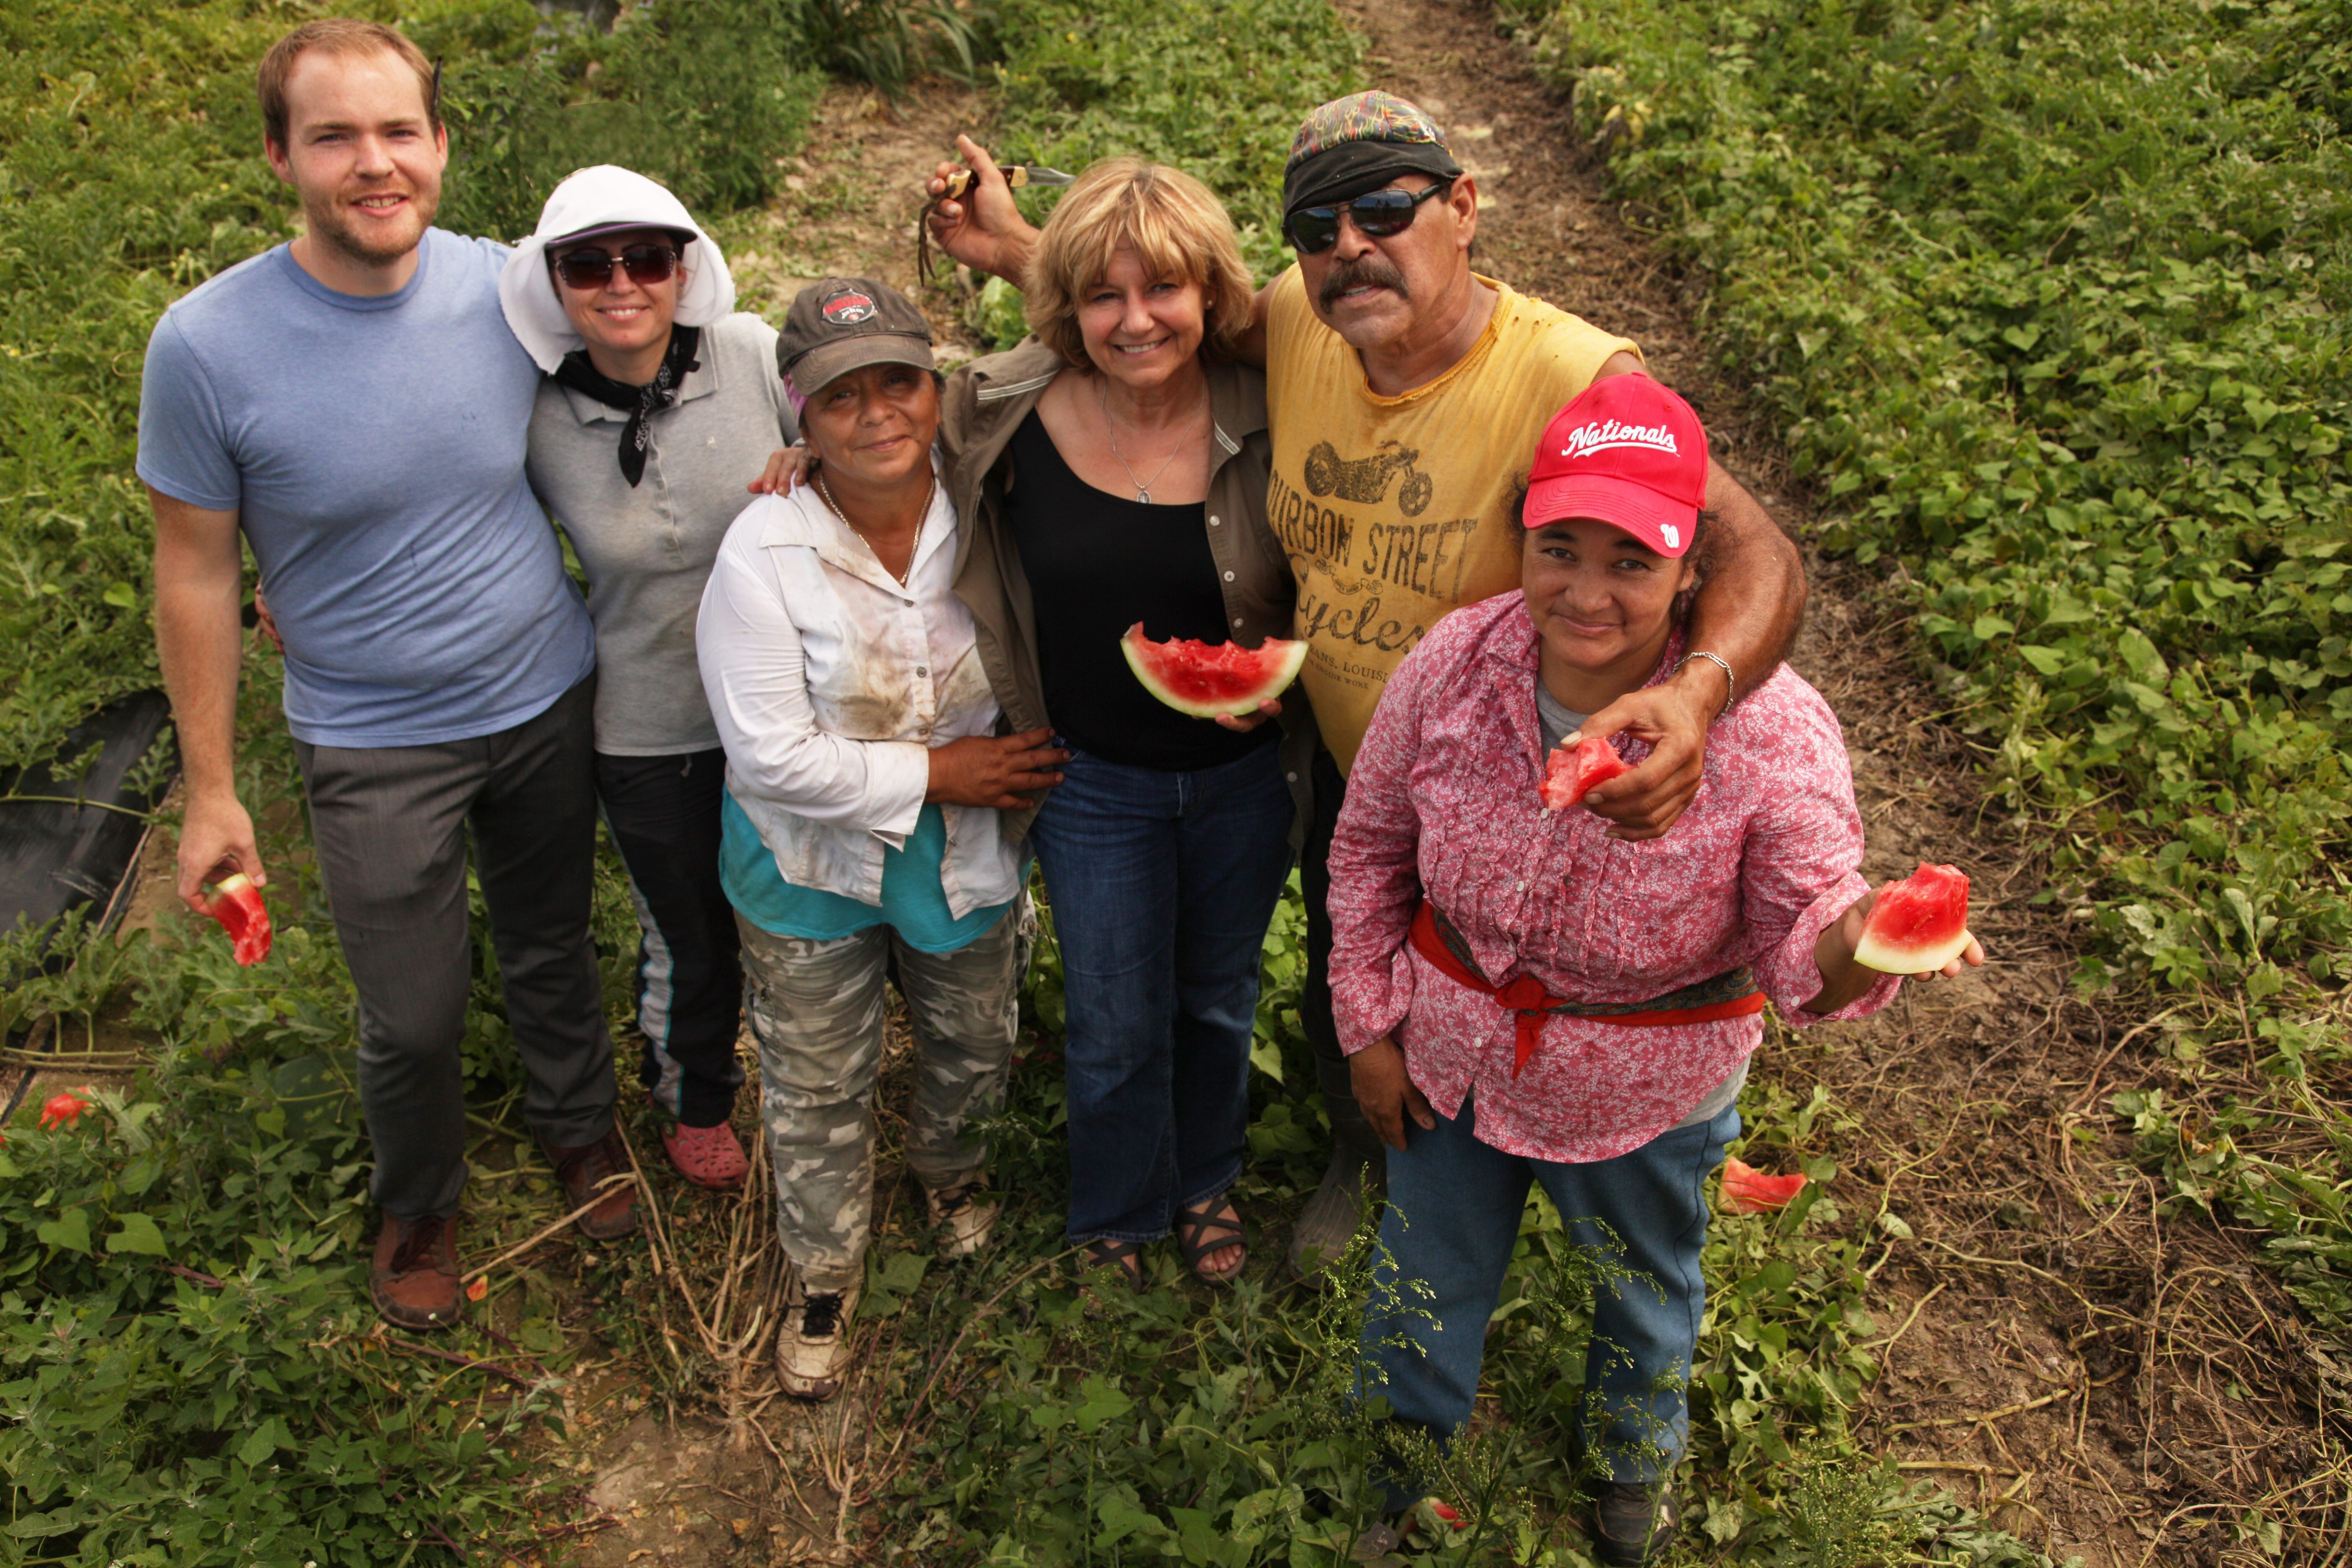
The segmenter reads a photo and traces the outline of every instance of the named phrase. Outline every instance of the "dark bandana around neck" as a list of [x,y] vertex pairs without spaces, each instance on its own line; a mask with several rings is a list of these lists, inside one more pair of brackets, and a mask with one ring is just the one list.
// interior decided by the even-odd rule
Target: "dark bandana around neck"
[[671,406],[685,375],[698,367],[698,327],[674,324],[668,347],[652,383],[640,386],[614,380],[595,370],[584,348],[566,353],[552,376],[559,384],[580,392],[610,407],[630,412],[621,436],[618,456],[621,471],[633,489],[642,481],[649,434],[646,422],[651,413]]

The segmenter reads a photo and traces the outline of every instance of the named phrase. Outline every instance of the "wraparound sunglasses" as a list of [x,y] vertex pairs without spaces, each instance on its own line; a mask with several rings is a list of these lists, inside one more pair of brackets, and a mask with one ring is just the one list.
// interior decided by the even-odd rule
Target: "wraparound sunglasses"
[[1337,244],[1341,212],[1345,212],[1360,232],[1370,237],[1388,237],[1402,232],[1412,226],[1423,201],[1451,190],[1452,180],[1442,180],[1416,193],[1389,187],[1371,191],[1341,205],[1311,206],[1297,210],[1285,220],[1285,234],[1290,244],[1302,255],[1319,254]]
[[553,263],[557,275],[567,287],[580,290],[600,289],[609,286],[616,261],[630,280],[646,287],[667,281],[680,259],[680,251],[667,246],[647,244],[629,247],[617,257],[600,250],[572,251]]

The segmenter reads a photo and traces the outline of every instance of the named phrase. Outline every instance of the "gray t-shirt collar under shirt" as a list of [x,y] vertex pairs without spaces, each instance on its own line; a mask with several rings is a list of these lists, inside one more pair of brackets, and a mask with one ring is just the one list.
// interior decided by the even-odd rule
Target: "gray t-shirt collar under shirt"
[[1538,680],[1536,689],[1537,705],[1544,748],[1547,754],[1559,746],[1564,736],[1580,729],[1590,714],[1572,711],[1557,700]]
[[[1536,703],[1546,755],[1559,746],[1564,737],[1580,728],[1591,715],[1574,711],[1555,699],[1538,679],[1536,689]],[[1710,1121],[1737,1099],[1748,1078],[1748,1062],[1746,1058],[1690,1112],[1675,1126],[1679,1129]]]

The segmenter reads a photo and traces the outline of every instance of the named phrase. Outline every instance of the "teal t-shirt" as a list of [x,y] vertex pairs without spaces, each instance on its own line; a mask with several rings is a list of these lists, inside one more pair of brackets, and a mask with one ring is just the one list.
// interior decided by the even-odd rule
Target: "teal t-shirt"
[[885,848],[880,906],[868,905],[848,896],[793,885],[781,876],[773,855],[729,792],[723,795],[720,868],[725,893],[742,916],[771,934],[811,941],[835,941],[887,922],[909,947],[933,953],[953,952],[993,927],[1010,906],[1009,902],[974,910],[959,920],[950,911],[940,874],[945,852],[945,817],[937,804],[925,805],[902,849]]

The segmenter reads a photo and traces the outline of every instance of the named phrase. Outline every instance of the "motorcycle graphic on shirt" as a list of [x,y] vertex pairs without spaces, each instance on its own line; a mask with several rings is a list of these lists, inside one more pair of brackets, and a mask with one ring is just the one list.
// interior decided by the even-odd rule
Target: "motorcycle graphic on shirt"
[[1376,456],[1357,459],[1341,459],[1331,443],[1318,443],[1309,450],[1303,467],[1303,477],[1308,491],[1318,498],[1335,495],[1345,500],[1370,504],[1384,500],[1391,480],[1402,472],[1404,477],[1397,491],[1396,505],[1405,516],[1419,516],[1433,497],[1433,479],[1412,468],[1421,452],[1391,439],[1382,443]]

